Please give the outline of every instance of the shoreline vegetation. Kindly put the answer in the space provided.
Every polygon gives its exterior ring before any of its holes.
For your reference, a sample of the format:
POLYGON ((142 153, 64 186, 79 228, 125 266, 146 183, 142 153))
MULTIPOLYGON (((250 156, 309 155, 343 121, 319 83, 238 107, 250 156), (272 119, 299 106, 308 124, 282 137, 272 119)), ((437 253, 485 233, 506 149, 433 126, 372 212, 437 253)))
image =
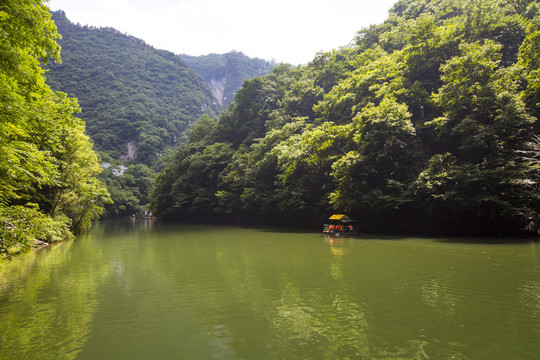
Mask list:
POLYGON ((0 259, 8 259, 15 255, 28 250, 37 242, 42 245, 72 238, 88 229, 93 219, 103 211, 103 204, 109 202, 109 195, 105 187, 96 177, 102 170, 91 141, 85 133, 85 123, 73 115, 80 111, 76 98, 70 98, 64 93, 52 91, 46 83, 42 66, 50 61, 60 62, 60 47, 57 42, 60 37, 51 16, 50 10, 42 1, 18 0, 6 0, 0 6, 0 59, 2 63, 0 70, 0 111, 1 115, 0 128, 0 259))
POLYGON ((314 226, 333 213, 344 213, 360 221, 360 231, 367 233, 415 234, 474 236, 525 236, 537 234, 539 225, 540 107, 540 13, 538 1, 399 0, 392 8, 386 21, 360 30, 351 45, 318 55, 308 65, 296 67, 280 65, 267 75, 244 82, 233 103, 217 118, 203 116, 192 126, 188 144, 179 146, 157 178, 151 196, 151 210, 162 220, 173 222, 207 219, 229 223, 314 226))

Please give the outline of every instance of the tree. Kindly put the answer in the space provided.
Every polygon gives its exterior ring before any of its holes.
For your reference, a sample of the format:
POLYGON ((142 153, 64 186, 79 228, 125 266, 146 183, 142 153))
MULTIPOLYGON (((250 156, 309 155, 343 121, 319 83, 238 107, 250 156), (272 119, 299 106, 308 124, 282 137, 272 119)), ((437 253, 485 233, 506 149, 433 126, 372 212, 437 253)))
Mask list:
POLYGON ((271 119, 273 111, 278 108, 280 103, 288 89, 296 80, 294 71, 287 65, 282 65, 277 67, 269 74, 264 77, 250 79, 245 81, 242 87, 236 94, 235 101, 223 114, 220 118, 220 133, 222 133, 220 140, 230 142, 236 146, 243 144, 250 146, 254 139, 263 137, 269 128, 268 124, 271 119))
POLYGON ((397 51, 389 55, 380 48, 367 50, 357 61, 357 69, 325 95, 323 100, 315 106, 316 113, 325 121, 330 121, 340 125, 352 122, 353 118, 369 103, 378 104, 385 94, 394 94, 398 96, 398 92, 403 92, 406 80, 403 75, 405 68, 402 51, 397 51))
POLYGON ((234 215, 243 220, 251 223, 278 224, 286 223, 286 219, 279 209, 279 196, 280 182, 278 178, 280 173, 278 165, 278 152, 273 150, 292 136, 302 133, 306 126, 305 118, 297 118, 281 127, 269 130, 264 138, 256 140, 249 148, 245 147, 238 148, 232 160, 220 175, 217 196, 222 211, 234 215))
POLYGON ((537 211, 535 203, 538 196, 530 186, 528 165, 518 153, 526 149, 534 118, 527 114, 520 94, 516 67, 499 67, 501 45, 489 40, 473 43, 463 43, 460 47, 462 54, 451 59, 441 68, 444 84, 434 97, 436 102, 444 111, 444 115, 430 123, 438 134, 437 138, 441 145, 440 152, 431 159, 428 167, 419 177, 416 183, 417 200, 427 211, 434 224, 443 224, 446 231, 453 229, 469 233, 491 233, 514 232, 525 227, 537 211))
POLYGON ((41 63, 47 63, 50 59, 60 60, 60 48, 56 41, 59 37, 48 8, 40 1, 13 1, 7 0, 0 5, 0 30, 3 34, 0 38, 0 141, 0 252, 0 256, 12 254, 30 246, 34 239, 54 241, 71 236, 69 230, 76 233, 86 229, 92 217, 101 211, 103 202, 108 201, 108 195, 103 185, 94 178, 101 170, 89 139, 84 133, 84 123, 72 115, 79 110, 76 100, 67 98, 65 94, 53 92, 45 83, 41 63))
POLYGON ((207 212, 227 214, 230 219, 263 223, 285 223, 299 214, 311 226, 319 224, 323 214, 333 211, 346 212, 362 221, 366 231, 427 232, 470 234, 518 233, 532 230, 539 211, 537 145, 535 137, 540 99, 538 95, 538 2, 489 0, 402 0, 397 2, 386 22, 360 31, 352 44, 341 49, 319 54, 309 65, 295 68, 280 65, 270 74, 246 82, 229 108, 223 112, 211 137, 193 131, 193 139, 168 166, 175 171, 163 174, 159 182, 164 191, 155 194, 170 207, 177 206, 175 212, 194 215, 191 200, 200 193, 207 212), (197 178, 197 166, 203 174, 208 170, 200 164, 207 150, 214 154, 209 161, 220 152, 210 148, 214 143, 230 145, 216 170, 223 169, 217 177, 211 171, 212 182, 197 178))
POLYGON ((351 147, 351 139, 353 135, 352 126, 342 125, 337 125, 327 122, 317 127, 309 126, 300 134, 291 136, 286 140, 274 147, 273 151, 276 155, 279 170, 277 194, 279 207, 282 213, 289 217, 293 217, 299 213, 303 213, 299 223, 312 224, 322 220, 331 209, 329 203, 329 195, 334 188, 331 176, 332 165, 340 155, 347 152, 351 147))
POLYGON ((332 175, 337 183, 337 187, 330 197, 334 208, 359 215, 368 223, 372 223, 372 228, 390 230, 395 227, 404 226, 399 216, 399 211, 404 211, 404 204, 411 202, 411 198, 408 185, 418 172, 418 160, 419 144, 416 138, 416 132, 410 120, 411 115, 405 104, 401 104, 391 97, 385 97, 378 106, 369 103, 355 118, 356 133, 354 139, 356 145, 355 149, 343 153, 342 157, 332 165, 332 175))
POLYGON ((150 192, 155 180, 156 174, 148 167, 143 164, 137 164, 133 165, 128 165, 124 173, 117 177, 110 168, 115 166, 113 164, 100 175, 100 179, 106 184, 107 188, 111 195, 112 203, 105 205, 105 212, 104 217, 111 218, 125 217, 140 213, 146 209, 150 201, 150 192))
POLYGON ((526 38, 521 45, 519 51, 519 65, 523 67, 525 71, 524 77, 526 81, 525 99, 527 106, 531 108, 534 115, 538 118, 540 115, 540 34, 540 9, 538 8, 538 4, 534 3, 529 7, 529 15, 531 18, 528 26, 526 38))
POLYGON ((163 172, 157 177, 155 186, 151 195, 151 209, 158 214, 165 220, 186 221, 190 220, 195 221, 212 218, 216 219, 216 210, 219 206, 218 199, 216 195, 218 179, 220 175, 232 158, 233 152, 229 144, 221 143, 214 143, 200 149, 194 145, 179 147, 175 154, 169 159, 163 172))
POLYGON ((39 143, 32 138, 32 129, 39 121, 38 116, 46 88, 44 83, 43 72, 40 66, 39 59, 46 62, 53 58, 59 59, 60 48, 56 42, 58 38, 54 24, 50 19, 48 8, 40 2, 11 0, 3 2, 0 6, 0 29, 4 35, 0 39, 0 112, 2 116, 0 123, 0 202, 5 204, 17 199, 31 186, 40 186, 51 182, 54 165, 46 153, 39 151, 39 143))

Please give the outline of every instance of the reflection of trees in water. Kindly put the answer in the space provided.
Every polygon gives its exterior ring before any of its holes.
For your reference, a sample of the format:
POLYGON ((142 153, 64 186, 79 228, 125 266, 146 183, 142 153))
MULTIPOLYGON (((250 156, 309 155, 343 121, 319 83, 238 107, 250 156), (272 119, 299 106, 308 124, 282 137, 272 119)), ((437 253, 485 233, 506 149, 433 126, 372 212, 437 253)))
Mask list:
MULTIPOLYGON (((219 232, 219 237, 200 236, 201 230, 191 231, 198 236, 169 236, 165 231, 124 233, 122 229, 133 224, 125 222, 110 229, 116 241, 102 241, 102 229, 98 227, 99 240, 107 249, 102 256, 99 246, 87 246, 84 239, 44 249, 42 254, 30 253, 0 270, 0 359, 67 359, 91 357, 94 353, 85 349, 97 349, 111 339, 106 335, 108 315, 118 316, 118 309, 133 312, 135 328, 144 328, 145 340, 155 346, 141 343, 140 348, 154 354, 159 350, 166 355, 180 353, 187 358, 259 359, 296 358, 325 359, 428 359, 472 359, 481 351, 505 354, 503 344, 483 344, 475 350, 476 341, 465 339, 470 336, 483 340, 486 334, 470 331, 488 318, 496 315, 514 341, 524 348, 538 337, 540 283, 534 270, 528 277, 520 277, 525 269, 537 269, 537 262, 523 267, 518 276, 510 274, 504 282, 498 280, 516 266, 516 256, 496 255, 477 257, 461 251, 440 257, 441 246, 417 246, 413 249, 405 242, 361 241, 342 238, 313 245, 315 239, 289 238, 282 234, 260 240, 264 235, 248 231, 237 233, 249 240, 231 240, 227 231, 219 232), (99 316, 95 316, 98 288, 105 278, 109 279, 102 290, 119 289, 121 301, 101 302, 99 316), (485 281, 496 278, 512 301, 495 301, 485 281), (154 342, 168 333, 174 334, 167 348, 154 342), (91 322, 100 331, 87 340, 91 322), (469 306, 471 302, 495 305, 481 308, 469 306), (501 311, 506 304, 518 304, 513 310, 501 311), (473 292, 463 300, 463 289, 473 292), (476 269, 477 277, 469 276, 476 269), (499 314, 492 311, 499 306, 499 314)), ((123 353, 111 342, 108 355, 123 353)), ((139 332, 130 338, 136 344, 141 337, 139 332)))
MULTIPOLYGON (((340 318, 334 313, 329 316, 338 327, 336 333, 336 346, 327 348, 332 349, 325 358, 350 358, 386 360, 400 360, 429 359, 428 351, 431 339, 422 332, 416 333, 401 333, 395 336, 396 329, 389 327, 389 338, 382 340, 373 331, 369 331, 367 319, 374 321, 381 307, 374 303, 382 300, 379 295, 391 300, 386 303, 399 313, 406 310, 400 310, 400 298, 411 288, 411 284, 403 279, 392 279, 391 276, 410 276, 394 271, 388 272, 386 265, 370 261, 369 265, 377 264, 378 268, 369 268, 367 273, 362 274, 365 278, 374 277, 365 283, 370 284, 379 281, 379 289, 384 287, 383 283, 388 283, 387 292, 379 292, 378 296, 370 293, 368 288, 363 289, 361 284, 351 284, 352 279, 357 277, 351 271, 358 271, 356 266, 350 267, 351 263, 347 255, 359 239, 352 237, 338 237, 326 236, 331 256, 329 272, 333 280, 335 296, 334 306, 347 315, 340 322, 335 320, 340 318), (340 350, 340 346, 351 349, 348 353, 340 350), (360 326, 351 328, 351 324, 363 324, 360 326), (353 352, 353 347, 365 350, 353 352), (358 286, 356 290, 350 287, 358 286)), ((449 290, 446 283, 438 277, 421 288, 423 301, 432 308, 448 317, 455 313, 456 300, 449 290)), ((442 358, 466 359, 459 351, 459 344, 453 344, 452 349, 448 349, 442 358)), ((404 325, 399 323, 400 319, 395 318, 396 328, 404 325)), ((378 254, 380 262, 385 256, 378 254)), ((411 330, 407 324, 402 328, 411 330)), ((399 260, 407 262, 404 257, 399 260)))
POLYGON ((366 359, 370 357, 367 334, 367 322, 362 308, 357 304, 342 298, 338 295, 335 296, 332 303, 326 306, 320 303, 320 299, 301 295, 300 290, 295 284, 289 283, 283 291, 280 299, 275 302, 275 307, 269 314, 271 338, 269 349, 272 358, 294 358, 303 357, 327 359, 366 359))
POLYGON ((182 298, 202 324, 209 324, 208 332, 223 337, 221 344, 228 344, 240 358, 253 358, 253 349, 265 349, 259 358, 308 358, 335 359, 339 358, 362 359, 370 358, 367 334, 367 324, 362 306, 348 298, 346 292, 342 291, 343 281, 339 261, 329 260, 324 266, 305 264, 303 259, 293 252, 276 250, 280 255, 273 254, 261 255, 258 248, 245 242, 241 247, 231 246, 226 242, 211 244, 212 261, 208 261, 211 255, 205 252, 206 243, 202 241, 197 245, 183 247, 180 257, 170 257, 167 262, 154 262, 166 273, 183 275, 170 277, 182 290, 182 298), (330 288, 310 288, 311 284, 319 285, 318 277, 330 288), (215 329, 216 324, 220 324, 219 333, 215 329), (208 259, 202 267, 202 259, 208 259))
POLYGON ((95 267, 100 262, 92 260, 102 255, 90 246, 85 247, 84 239, 77 244, 85 248, 81 251, 73 251, 73 241, 65 242, 43 250, 44 254, 32 252, 14 260, 0 272, 0 359, 26 359, 55 360, 74 359, 87 340, 93 316, 97 306, 97 288, 109 270, 105 267, 95 267), (88 269, 86 260, 90 260, 93 265, 88 269), (1 284, 12 284, 5 287, 1 284))
MULTIPOLYGON (((425 334, 399 334, 395 340, 386 342, 369 331, 369 318, 379 314, 373 311, 373 301, 379 300, 372 294, 366 293, 361 284, 354 283, 356 267, 351 265, 348 255, 355 242, 350 239, 336 239, 328 242, 327 255, 316 254, 318 262, 311 263, 309 251, 301 254, 276 241, 271 252, 266 251, 268 244, 246 241, 235 242, 206 240, 185 241, 180 250, 165 258, 156 258, 153 262, 161 273, 177 287, 182 300, 199 323, 208 328, 204 331, 213 337, 213 354, 234 352, 237 358, 252 358, 258 350, 258 359, 296 359, 300 358, 321 359, 427 359, 431 339, 425 334)), ((423 293, 426 299, 431 297, 434 306, 444 306, 446 299, 437 283, 427 285, 423 293)), ((459 359, 464 358, 458 351, 448 350, 447 354, 459 359)), ((400 304, 397 298, 392 304, 400 304)), ((315 247, 319 252, 325 248, 315 247)))
MULTIPOLYGON (((512 336, 528 339, 537 334, 538 325, 523 326, 516 324, 537 321, 540 309, 537 305, 540 286, 534 273, 526 284, 499 281, 500 276, 507 273, 506 269, 516 265, 513 256, 496 267, 490 265, 494 260, 498 265, 502 260, 477 255, 479 247, 434 244, 427 241, 371 240, 340 238, 313 245, 313 239, 298 241, 283 235, 267 238, 252 232, 253 240, 230 240, 224 231, 222 238, 185 241, 179 252, 171 255, 168 262, 154 261, 160 272, 181 289, 182 301, 192 312, 198 323, 207 324, 209 331, 240 358, 253 358, 254 351, 261 351, 259 359, 295 358, 330 359, 334 358, 387 359, 465 359, 479 351, 491 351, 484 342, 476 351, 474 338, 485 339, 486 335, 473 329, 483 329, 493 315, 485 304, 492 300, 494 305, 506 306, 488 292, 481 292, 493 286, 485 282, 491 279, 497 284, 508 284, 508 289, 521 289, 522 307, 516 309, 514 318, 508 318, 512 311, 500 311, 501 324, 509 324, 519 332, 512 336), (533 334, 523 334, 528 328, 533 334), (219 324, 219 332, 212 329, 219 324)), ((518 275, 508 275, 508 280, 516 280, 518 275)), ((241 236, 250 236, 250 231, 245 231, 241 236)))
POLYGON ((456 313, 457 298, 449 289, 448 281, 440 277, 438 278, 433 278, 430 282, 426 283, 422 286, 422 297, 425 303, 440 314, 447 317, 450 321, 454 321, 456 313))
POLYGON ((527 310, 523 313, 529 314, 530 317, 537 320, 540 326, 540 280, 535 281, 531 280, 522 285, 522 293, 520 297, 521 301, 521 306, 523 309, 518 310, 527 310))

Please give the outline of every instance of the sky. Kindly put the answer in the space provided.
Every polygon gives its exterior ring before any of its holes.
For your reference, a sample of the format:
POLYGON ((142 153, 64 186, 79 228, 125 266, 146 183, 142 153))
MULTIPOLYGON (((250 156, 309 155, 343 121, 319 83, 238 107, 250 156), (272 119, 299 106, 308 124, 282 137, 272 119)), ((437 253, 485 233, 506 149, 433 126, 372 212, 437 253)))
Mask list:
POLYGON ((379 24, 387 18, 389 10, 397 0, 249 0, 50 0, 48 4, 51 10, 63 10, 71 22, 98 27, 112 27, 122 32, 141 39, 156 48, 167 50, 177 54, 195 55, 220 54, 235 50, 240 51, 249 56, 289 63, 293 65, 305 64, 312 60, 318 52, 336 49, 349 44, 353 39, 357 31, 372 24, 379 24))

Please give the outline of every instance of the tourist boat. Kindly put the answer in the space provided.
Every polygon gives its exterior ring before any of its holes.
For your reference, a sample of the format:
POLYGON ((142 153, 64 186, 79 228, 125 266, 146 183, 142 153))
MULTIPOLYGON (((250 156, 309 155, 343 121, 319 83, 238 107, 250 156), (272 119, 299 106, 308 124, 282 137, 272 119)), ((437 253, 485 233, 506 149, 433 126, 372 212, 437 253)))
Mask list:
POLYGON ((131 218, 134 219, 141 219, 150 220, 154 220, 156 219, 155 216, 153 216, 152 212, 145 210, 140 213, 131 215, 131 218))
POLYGON ((334 214, 329 218, 330 222, 323 225, 323 233, 328 234, 334 234, 338 235, 343 234, 354 234, 358 233, 358 221, 349 219, 349 216, 342 214, 334 214))

